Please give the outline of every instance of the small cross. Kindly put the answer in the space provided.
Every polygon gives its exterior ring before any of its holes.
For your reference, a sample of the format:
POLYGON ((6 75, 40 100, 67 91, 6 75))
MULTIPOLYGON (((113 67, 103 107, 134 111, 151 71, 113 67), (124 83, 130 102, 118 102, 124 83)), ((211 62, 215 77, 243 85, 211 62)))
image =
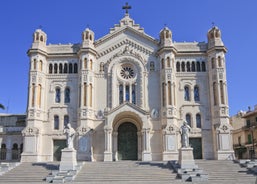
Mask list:
POLYGON ((33 132, 33 129, 31 128, 29 128, 28 132, 31 133, 33 132))
POLYGON ((213 21, 212 23, 212 27, 215 27, 215 23, 213 21))
POLYGON ((42 29, 43 26, 41 25, 39 25, 39 29, 42 29))
POLYGON ((128 4, 126 1, 126 5, 121 8, 126 10, 126 14, 128 14, 128 10, 131 9, 131 6, 129 5, 128 4))

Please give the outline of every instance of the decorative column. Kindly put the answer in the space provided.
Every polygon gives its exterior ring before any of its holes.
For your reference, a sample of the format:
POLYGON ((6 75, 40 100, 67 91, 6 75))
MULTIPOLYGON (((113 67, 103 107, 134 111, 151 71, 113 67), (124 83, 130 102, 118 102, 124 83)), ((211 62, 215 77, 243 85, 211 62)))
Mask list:
POLYGON ((118 138, 118 132, 113 132, 113 159, 114 161, 118 161, 118 141, 117 136, 118 138))
POLYGON ((143 128, 142 130, 143 148, 142 157, 142 161, 152 161, 152 156, 150 150, 150 128, 143 128))
POLYGON ((112 161, 112 129, 108 127, 106 127, 104 128, 105 132, 105 148, 104 157, 104 161, 112 161))

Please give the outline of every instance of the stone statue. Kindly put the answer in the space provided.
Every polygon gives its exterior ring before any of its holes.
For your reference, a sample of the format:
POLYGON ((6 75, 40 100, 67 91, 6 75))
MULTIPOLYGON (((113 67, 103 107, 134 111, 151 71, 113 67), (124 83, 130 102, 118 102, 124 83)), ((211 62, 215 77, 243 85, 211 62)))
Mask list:
POLYGON ((188 125, 187 121, 184 121, 183 124, 180 129, 181 136, 181 140, 182 148, 185 148, 190 147, 189 144, 189 132, 191 131, 191 127, 188 125))
POLYGON ((75 130, 72 128, 70 123, 68 123, 66 127, 64 129, 64 134, 66 134, 67 143, 67 147, 71 149, 75 148, 73 146, 73 142, 75 135, 75 130))

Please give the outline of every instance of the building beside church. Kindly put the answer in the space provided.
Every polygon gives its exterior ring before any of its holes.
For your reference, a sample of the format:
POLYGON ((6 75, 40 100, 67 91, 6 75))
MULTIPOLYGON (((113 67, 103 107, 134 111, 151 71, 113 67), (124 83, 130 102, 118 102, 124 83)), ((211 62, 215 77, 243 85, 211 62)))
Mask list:
POLYGON ((25 128, 26 124, 26 115, 24 114, 6 114, 0 113, 0 146, 1 144, 0 153, 0 161, 19 161, 20 159, 21 154, 23 151, 23 143, 22 130, 25 128))
POLYGON ((227 51, 221 39, 221 31, 216 27, 212 27, 207 34, 208 42, 174 42, 172 32, 169 28, 165 27, 159 32, 160 38, 156 39, 146 34, 141 26, 135 23, 127 12, 119 23, 112 28, 108 34, 97 40, 93 31, 88 28, 82 33, 81 44, 47 44, 47 34, 39 28, 34 32, 32 45, 28 52, 30 60, 28 104, 27 109, 27 126, 22 132, 24 139, 24 150, 21 158, 22 162, 34 161, 39 162, 51 161, 60 159, 60 150, 65 147, 66 142, 63 130, 67 123, 71 123, 77 134, 74 144, 78 160, 106 161, 129 160, 140 160, 144 161, 159 160, 177 160, 180 147, 180 128, 185 119, 191 127, 190 138, 190 143, 194 149, 194 158, 213 159, 227 159, 233 156, 231 129, 229 122, 225 51, 227 51))
POLYGON ((239 159, 251 159, 256 158, 257 148, 256 142, 257 134, 257 129, 256 131, 257 123, 257 105, 255 105, 253 110, 251 110, 250 106, 247 112, 241 111, 237 114, 231 117, 230 118, 231 124, 233 128, 232 134, 233 138, 233 145, 235 152, 235 156, 239 159))

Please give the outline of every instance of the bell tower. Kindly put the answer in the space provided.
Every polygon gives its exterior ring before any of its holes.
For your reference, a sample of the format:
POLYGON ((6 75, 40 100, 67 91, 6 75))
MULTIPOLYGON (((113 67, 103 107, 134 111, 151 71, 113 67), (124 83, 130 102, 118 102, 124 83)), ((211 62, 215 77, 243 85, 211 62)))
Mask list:
POLYGON ((207 52, 208 58, 209 83, 210 92, 211 114, 211 119, 213 127, 213 135, 215 144, 214 149, 215 158, 219 160, 227 159, 234 155, 232 144, 232 137, 231 132, 232 128, 229 123, 229 114, 227 85, 225 55, 227 51, 225 47, 221 38, 221 30, 215 26, 209 30, 207 35, 208 39, 208 48, 207 52))
POLYGON ((161 118, 163 130, 163 156, 163 160, 177 159, 177 130, 176 132, 177 126, 177 120, 176 97, 176 87, 175 64, 175 56, 177 52, 173 44, 172 39, 172 33, 169 28, 165 27, 160 32, 160 48, 158 52, 159 56, 160 64, 160 72, 161 106, 161 118), (167 145, 174 145, 171 147, 167 145))
POLYGON ((40 161, 41 157, 40 156, 41 153, 37 146, 42 136, 43 122, 47 122, 47 101, 45 100, 46 90, 46 84, 47 62, 47 51, 46 46, 47 36, 45 32, 38 28, 33 35, 33 40, 31 48, 27 52, 30 59, 29 84, 29 91, 27 107, 27 124, 26 128, 22 132, 24 139, 24 151, 22 154, 21 162, 40 161))
MULTIPOLYGON (((78 112, 79 112, 78 130, 86 130, 84 131, 79 131, 79 140, 83 140, 86 139, 86 131, 90 130, 90 127, 93 127, 92 123, 93 123, 95 108, 94 102, 95 104, 95 79, 94 79, 96 68, 96 55, 97 53, 94 44, 94 32, 87 27, 82 33, 82 42, 81 47, 78 53, 80 61, 80 71, 79 75, 80 79, 79 90, 80 90, 79 95, 79 108, 78 112)), ((90 151, 88 150, 78 150, 78 158, 81 160, 88 160, 88 158, 91 158, 90 151)))

